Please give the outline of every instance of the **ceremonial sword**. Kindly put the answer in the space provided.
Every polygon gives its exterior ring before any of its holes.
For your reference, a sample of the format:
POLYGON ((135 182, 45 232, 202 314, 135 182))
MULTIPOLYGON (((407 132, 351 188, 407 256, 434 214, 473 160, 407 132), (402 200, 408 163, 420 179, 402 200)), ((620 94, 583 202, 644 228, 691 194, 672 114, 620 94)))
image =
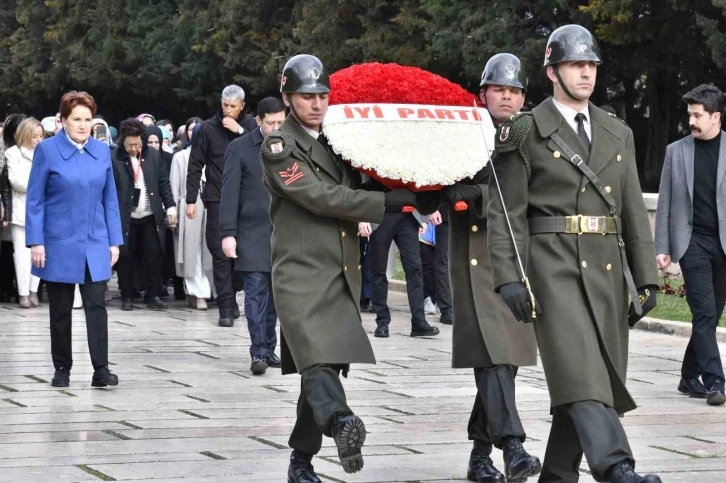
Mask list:
MULTIPOLYGON (((513 244, 520 272, 522 278, 522 282, 528 291, 530 301, 532 318, 536 320, 536 301, 530 285, 529 279, 526 274, 518 248, 513 230, 506 206, 495 169, 493 161, 493 151, 489 151, 486 132, 485 132, 482 119, 479 123, 485 146, 490 157, 489 162, 492 175, 493 175, 509 232, 511 240, 513 244)), ((473 108, 477 109, 476 101, 473 108)))

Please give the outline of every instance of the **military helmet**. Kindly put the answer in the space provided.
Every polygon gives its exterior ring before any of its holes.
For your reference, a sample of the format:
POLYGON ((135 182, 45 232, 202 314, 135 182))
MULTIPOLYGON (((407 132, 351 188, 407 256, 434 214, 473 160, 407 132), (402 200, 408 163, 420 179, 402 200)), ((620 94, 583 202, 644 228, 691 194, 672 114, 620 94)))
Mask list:
POLYGON ((592 33, 582 26, 573 24, 560 27, 553 32, 548 39, 544 62, 545 67, 562 62, 592 61, 598 64, 602 64, 600 50, 596 40, 592 33))
POLYGON ((519 59, 515 55, 507 53, 501 53, 493 56, 488 60, 482 73, 480 87, 488 85, 498 85, 519 88, 523 90, 527 90, 527 77, 519 59))
POLYGON ((285 65, 282 74, 280 92, 285 93, 298 93, 321 94, 330 93, 330 83, 329 76, 322 63, 318 58, 312 55, 300 54, 289 59, 285 65))

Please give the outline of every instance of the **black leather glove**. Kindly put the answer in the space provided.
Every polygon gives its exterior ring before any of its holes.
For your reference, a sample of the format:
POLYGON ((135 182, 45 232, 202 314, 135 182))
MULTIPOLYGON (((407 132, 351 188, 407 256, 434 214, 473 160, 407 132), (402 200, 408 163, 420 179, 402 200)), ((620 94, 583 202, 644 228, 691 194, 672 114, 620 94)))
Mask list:
POLYGON ((386 193, 385 194, 384 202, 386 211, 399 211, 405 206, 417 206, 416 194, 407 189, 397 189, 386 193))
POLYGON ((461 201, 469 202, 474 201, 480 198, 482 194, 480 187, 477 185, 473 185, 457 183, 443 189, 443 195, 446 202, 453 206, 456 202, 461 201))
MULTIPOLYGON (((530 301, 529 292, 523 283, 519 282, 511 282, 503 285, 499 287, 499 293, 518 321, 522 321, 526 323, 530 323, 534 322, 530 301)), ((542 313, 539 304, 535 299, 536 309, 537 313, 542 313)))
POLYGON ((633 303, 631 302, 628 313, 628 321, 630 328, 635 325, 652 310, 656 307, 657 304, 656 295, 658 287, 654 285, 650 285, 637 289, 643 310, 641 315, 636 314, 633 303))

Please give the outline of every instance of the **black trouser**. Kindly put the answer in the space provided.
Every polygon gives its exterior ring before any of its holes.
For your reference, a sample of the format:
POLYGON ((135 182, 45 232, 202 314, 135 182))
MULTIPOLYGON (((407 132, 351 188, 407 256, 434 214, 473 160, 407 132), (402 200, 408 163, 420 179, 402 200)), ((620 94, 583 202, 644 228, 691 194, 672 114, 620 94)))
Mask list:
POLYGON ((222 248, 220 229, 220 202, 204 202, 207 212, 206 237, 207 245, 212 257, 213 265, 213 275, 216 292, 216 298, 218 307, 221 315, 223 310, 233 310, 236 306, 235 292, 233 284, 234 260, 226 256, 222 248))
POLYGON ((448 257, 449 245, 449 222, 447 221, 435 227, 435 237, 436 243, 434 269, 435 269, 435 302, 441 312, 442 315, 452 315, 452 298, 449 274, 449 261, 448 257))
POLYGON ((436 248, 434 245, 430 245, 426 243, 420 242, 419 248, 421 257, 422 267, 423 287, 424 299, 429 298, 434 304, 436 301, 436 284, 434 262, 435 264, 436 248))
POLYGON ((131 219, 128 236, 125 242, 127 252, 120 256, 116 267, 122 299, 132 299, 134 295, 134 269, 137 259, 143 259, 145 269, 146 295, 148 301, 158 296, 162 280, 163 260, 163 253, 155 221, 154 215, 150 215, 140 219, 131 219))
MULTIPOLYGON (((72 318, 75 284, 46 281, 49 302, 50 322, 51 348, 53 363, 56 370, 62 367, 71 370, 73 365, 72 350, 72 318)), ((92 282, 88 267, 86 267, 85 280, 80 289, 86 321, 88 345, 92 364, 95 369, 108 365, 108 318, 104 296, 107 281, 92 282)))
POLYGON ((692 334, 684 356, 682 367, 682 376, 688 380, 701 376, 704 384, 708 389, 717 379, 724 380, 724 374, 716 335, 716 331, 726 303, 726 257, 721 246, 718 234, 712 236, 693 233, 687 251, 681 259, 680 265, 684 278, 687 302, 692 313, 692 334))
POLYGON ((166 228, 166 234, 163 275, 162 287, 166 287, 167 283, 172 279, 175 298, 182 300, 185 298, 184 285, 184 278, 176 275, 176 267, 174 245, 174 230, 170 228, 166 228))
POLYGON ((372 234, 370 238, 372 249, 372 305, 376 314, 376 323, 380 326, 387 326, 391 321, 390 311, 387 304, 388 286, 386 272, 389 250, 392 242, 396 243, 401 257, 401 261, 405 274, 409 305, 412 317, 412 325, 414 329, 427 325, 424 313, 423 279, 418 234, 419 225, 412 214, 400 212, 386 212, 381 224, 372 234))
POLYGON ((340 378, 340 373, 344 366, 338 365, 314 365, 303 370, 301 374, 301 391, 297 406, 297 419, 289 440, 289 445, 292 449, 313 455, 318 453, 321 447, 323 435, 330 437, 331 432, 330 424, 333 416, 340 414, 348 415, 353 413, 347 405, 346 396, 340 378))
POLYGON ((251 358, 267 356, 275 350, 277 343, 276 330, 277 314, 274 299, 270 272, 242 272, 244 279, 244 288, 245 296, 244 305, 251 342, 250 352, 251 358))
POLYGON ((522 442, 527 437, 521 422, 516 405, 515 390, 515 379, 518 369, 515 365, 498 365, 487 368, 475 368, 474 373, 478 391, 475 400, 468 426, 468 440, 491 444, 498 448, 502 448, 503 440, 509 438, 519 438, 522 442))
POLYGON ((369 302, 372 296, 371 281, 371 246, 369 237, 360 236, 360 252, 359 263, 361 266, 361 272, 362 282, 360 300, 362 302, 369 302))
POLYGON ((584 453, 595 481, 607 481, 608 472, 613 465, 627 460, 634 466, 635 462, 625 433, 617 413, 614 409, 596 401, 581 401, 552 408, 553 420, 539 483, 564 483, 577 482, 579 478, 579 467, 584 453))

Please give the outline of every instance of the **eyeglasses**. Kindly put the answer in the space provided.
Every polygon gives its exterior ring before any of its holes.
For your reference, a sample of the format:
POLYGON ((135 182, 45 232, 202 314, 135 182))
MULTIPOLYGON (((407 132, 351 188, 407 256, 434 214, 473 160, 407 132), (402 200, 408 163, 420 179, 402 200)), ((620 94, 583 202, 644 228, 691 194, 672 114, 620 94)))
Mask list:
POLYGON ((139 149, 143 146, 142 145, 141 143, 136 143, 130 144, 124 143, 124 147, 127 149, 136 148, 134 149, 139 149))

